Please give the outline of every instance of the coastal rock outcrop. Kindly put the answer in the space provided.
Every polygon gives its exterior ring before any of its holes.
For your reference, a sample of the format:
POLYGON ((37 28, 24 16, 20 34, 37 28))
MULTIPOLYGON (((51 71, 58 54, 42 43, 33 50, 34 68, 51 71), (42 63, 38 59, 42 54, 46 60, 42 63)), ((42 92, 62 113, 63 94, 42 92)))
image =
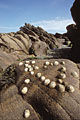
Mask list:
POLYGON ((39 60, 31 59, 33 60, 25 59, 27 60, 18 63, 14 65, 8 67, 4 72, 1 79, 0 78, 0 83, 2 83, 2 89, 0 92, 0 112, 1 110, 0 118, 4 120, 6 118, 10 120, 14 119, 16 120, 19 118, 20 120, 24 119, 25 120, 24 112, 26 109, 30 110, 30 114, 28 117, 29 120, 54 120, 52 119, 57 120, 55 119, 62 120, 76 120, 80 119, 80 100, 79 81, 79 69, 78 69, 76 64, 71 61, 64 59, 53 59, 47 60, 49 59, 42 59, 44 60, 38 59, 39 60), (3 114, 3 113, 6 115, 5 117, 3 114), (9 78, 8 76, 9 73, 9 78))

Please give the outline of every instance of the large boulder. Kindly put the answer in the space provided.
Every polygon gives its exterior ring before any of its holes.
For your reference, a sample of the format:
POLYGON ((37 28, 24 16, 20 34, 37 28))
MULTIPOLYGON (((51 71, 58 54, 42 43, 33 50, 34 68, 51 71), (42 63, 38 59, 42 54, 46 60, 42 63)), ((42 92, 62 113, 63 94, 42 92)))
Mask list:
POLYGON ((75 1, 71 9, 71 12, 73 19, 80 29, 80 0, 75 0, 75 1))
POLYGON ((40 120, 57 120, 55 119, 62 120, 80 120, 80 97, 79 78, 79 70, 76 64, 71 61, 64 59, 46 59, 40 60, 42 59, 34 60, 30 60, 28 59, 19 63, 15 64, 15 66, 9 67, 5 70, 0 81, 0 82, 4 84, 1 86, 2 90, 0 91, 1 95, 0 106, 0 115, 1 119, 5 120, 8 118, 11 120, 15 118, 15 120, 17 120, 19 116, 19 120, 22 120, 23 118, 23 113, 25 109, 26 108, 30 109, 30 110, 33 115, 34 116, 31 115, 29 120, 35 120, 32 118, 36 118, 34 119, 37 120, 40 118, 40 120), (28 87, 25 95, 23 89, 24 87, 28 87), (53 83, 53 88, 51 87, 51 83, 54 82, 56 83, 54 85, 53 83), (15 80, 14 78, 15 72, 16 73, 15 80), (30 68, 28 69, 24 69, 28 67, 30 68), (29 70, 31 69, 32 67, 33 71, 29 70), (8 76, 8 72, 10 77, 6 77, 8 76), (11 77, 11 73, 13 73, 12 75, 11 77), (40 78, 40 74, 41 72, 41 76, 40 78), (4 76, 5 74, 5 78, 4 80, 4 76), (72 86, 71 88, 68 86, 72 86), (15 84, 14 86, 12 85, 15 84), (29 107, 32 106, 31 108, 29 107), (31 68, 30 67, 31 64, 31 68), (4 116, 3 114, 4 112, 4 116))

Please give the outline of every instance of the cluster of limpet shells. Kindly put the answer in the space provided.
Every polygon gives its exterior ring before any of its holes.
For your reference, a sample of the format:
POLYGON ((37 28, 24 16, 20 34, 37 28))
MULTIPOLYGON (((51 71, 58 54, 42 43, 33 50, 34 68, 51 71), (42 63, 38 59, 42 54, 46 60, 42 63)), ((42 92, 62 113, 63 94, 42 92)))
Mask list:
MULTIPOLYGON (((64 91, 70 92, 74 92, 75 90, 73 86, 72 85, 68 85, 68 83, 62 80, 65 80, 66 76, 66 67, 64 66, 62 66, 59 71, 61 72, 58 74, 58 77, 56 81, 51 80, 48 78, 47 78, 43 75, 41 74, 43 73, 38 72, 36 73, 36 77, 40 80, 41 80, 42 83, 44 83, 44 85, 50 87, 48 88, 54 89, 54 88, 58 90, 60 92, 66 92, 64 91)), ((29 72, 31 74, 29 75, 34 75, 35 74, 34 70, 38 70, 40 68, 37 66, 35 66, 35 62, 36 64, 35 60, 31 61, 25 61, 25 72, 29 72)), ((44 61, 43 68, 47 69, 46 68, 49 66, 58 66, 59 64, 64 65, 65 65, 65 62, 63 61, 60 62, 56 61, 52 62, 46 61, 45 63, 44 61)), ((25 94, 27 93, 28 89, 29 88, 25 87, 22 89, 22 93, 25 94)), ((24 83, 28 83, 27 84, 31 81, 28 79, 24 81, 26 82, 24 83)), ((19 63, 20 66, 24 64, 23 63, 19 63)))

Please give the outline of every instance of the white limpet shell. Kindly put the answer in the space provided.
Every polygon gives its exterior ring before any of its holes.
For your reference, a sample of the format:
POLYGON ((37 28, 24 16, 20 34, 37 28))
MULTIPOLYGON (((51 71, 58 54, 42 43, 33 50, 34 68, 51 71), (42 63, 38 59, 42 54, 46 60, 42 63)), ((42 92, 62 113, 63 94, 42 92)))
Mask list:
POLYGON ((28 88, 27 87, 23 87, 22 91, 21 89, 22 94, 26 94, 28 92, 28 88))
POLYGON ((65 79, 66 78, 66 74, 62 73, 60 73, 59 76, 60 79, 65 79))
POLYGON ((46 69, 48 67, 45 65, 42 67, 46 69))
POLYGON ((31 67, 30 69, 29 67, 29 72, 33 71, 33 67, 31 67))
POLYGON ((25 61, 25 63, 29 64, 31 62, 29 61, 25 61))
POLYGON ((65 86, 61 84, 58 84, 57 87, 58 91, 61 92, 65 92, 65 86))
POLYGON ((31 68, 33 66, 29 65, 28 64, 28 68, 31 68))
POLYGON ((30 83, 30 79, 26 79, 25 78, 24 83, 29 84, 30 83))
POLYGON ((34 75, 34 71, 31 71, 30 74, 33 75, 34 75))
POLYGON ((50 63, 51 66, 53 66, 53 63, 50 63))
POLYGON ((71 85, 69 85, 66 87, 69 92, 73 93, 75 90, 73 86, 71 85))
POLYGON ((75 71, 71 73, 72 76, 76 78, 80 77, 79 76, 77 72, 75 71))
POLYGON ((63 80, 61 79, 59 79, 56 81, 62 84, 63 82, 63 80))
POLYGON ((65 65, 65 62, 63 61, 60 62, 62 63, 60 64, 65 65))
POLYGON ((50 63, 51 62, 47 61, 46 60, 45 65, 49 65, 50 63))
POLYGON ((35 61, 31 61, 31 64, 35 64, 35 61))
POLYGON ((29 64, 25 64, 25 67, 28 67, 29 64))
POLYGON ((56 86, 56 82, 54 81, 52 81, 49 86, 51 88, 55 88, 56 86))
POLYGON ((41 76, 41 81, 44 81, 46 79, 45 76, 41 76))
POLYGON ((38 66, 34 66, 34 69, 37 70, 40 68, 38 66))
POLYGON ((27 118, 31 117, 30 116, 30 110, 26 109, 24 113, 24 117, 27 118))
POLYGON ((58 61, 54 61, 53 63, 55 66, 59 65, 59 62, 58 61))
POLYGON ((19 66, 22 66, 23 64, 23 62, 21 62, 20 61, 19 66))
POLYGON ((36 74, 39 79, 41 77, 41 73, 38 73, 36 74))
POLYGON ((28 68, 25 68, 25 72, 29 71, 28 70, 28 68))
POLYGON ((44 84, 45 85, 49 85, 50 83, 50 79, 45 79, 44 84))
POLYGON ((61 72, 66 72, 66 67, 61 67, 61 72))

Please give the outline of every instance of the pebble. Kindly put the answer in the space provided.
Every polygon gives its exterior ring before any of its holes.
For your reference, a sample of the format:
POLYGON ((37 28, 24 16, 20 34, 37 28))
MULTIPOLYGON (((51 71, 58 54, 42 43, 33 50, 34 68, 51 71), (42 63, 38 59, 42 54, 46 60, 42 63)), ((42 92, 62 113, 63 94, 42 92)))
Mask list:
POLYGON ((28 68, 25 68, 25 72, 29 71, 28 70, 28 68))
POLYGON ((26 109, 24 113, 24 117, 27 118, 31 117, 30 116, 30 110, 26 109))
POLYGON ((23 62, 21 62, 20 61, 19 66, 22 66, 23 64, 23 62))
POLYGON ((31 62, 29 61, 25 61, 25 63, 29 64, 31 62))
POLYGON ((62 73, 60 73, 58 77, 61 79, 65 79, 66 78, 66 74, 62 73))
POLYGON ((59 63, 58 61, 54 61, 54 63, 52 63, 56 66, 60 64, 59 63))
POLYGON ((45 85, 49 85, 50 81, 50 79, 45 79, 44 84, 45 85))
POLYGON ((36 74, 39 79, 41 77, 41 73, 38 73, 36 74))
POLYGON ((55 88, 56 86, 56 82, 54 81, 52 81, 49 86, 51 88, 55 88))
POLYGON ((60 84, 58 84, 57 87, 58 91, 61 92, 65 92, 65 86, 60 84))
POLYGON ((44 81, 45 80, 45 76, 41 76, 41 81, 44 81))
POLYGON ((77 72, 75 71, 71 73, 72 76, 76 78, 80 77, 79 76, 77 72))
POLYGON ((34 71, 31 71, 30 74, 33 75, 34 75, 34 71))
POLYGON ((35 61, 30 62, 33 64, 35 64, 35 61))
POLYGON ((72 85, 68 85, 66 88, 68 91, 69 92, 73 93, 75 90, 73 86, 72 85))
POLYGON ((50 63, 51 62, 47 61, 46 60, 45 65, 49 65, 50 63))
POLYGON ((26 94, 28 92, 28 88, 26 87, 25 87, 21 90, 22 94, 26 94))
POLYGON ((29 84, 30 83, 30 79, 26 79, 25 78, 24 83, 29 84))

